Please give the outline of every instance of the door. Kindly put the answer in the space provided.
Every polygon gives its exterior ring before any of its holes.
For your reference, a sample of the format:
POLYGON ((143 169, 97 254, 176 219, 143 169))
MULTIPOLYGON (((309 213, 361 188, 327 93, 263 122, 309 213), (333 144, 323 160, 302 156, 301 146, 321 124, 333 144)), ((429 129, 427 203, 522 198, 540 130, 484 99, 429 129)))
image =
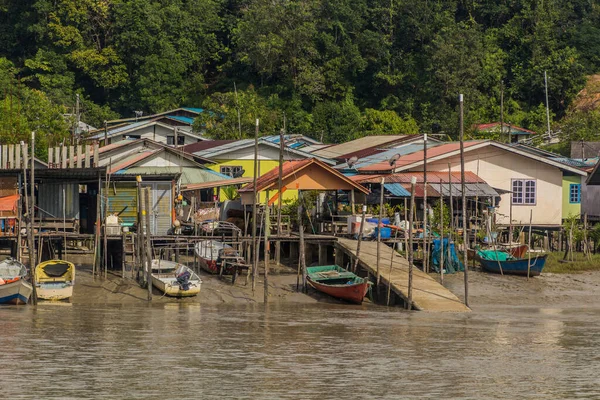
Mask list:
POLYGON ((151 198, 152 200, 151 229, 151 233, 154 235, 162 236, 166 235, 172 224, 172 191, 170 182, 158 182, 149 184, 152 194, 151 198))

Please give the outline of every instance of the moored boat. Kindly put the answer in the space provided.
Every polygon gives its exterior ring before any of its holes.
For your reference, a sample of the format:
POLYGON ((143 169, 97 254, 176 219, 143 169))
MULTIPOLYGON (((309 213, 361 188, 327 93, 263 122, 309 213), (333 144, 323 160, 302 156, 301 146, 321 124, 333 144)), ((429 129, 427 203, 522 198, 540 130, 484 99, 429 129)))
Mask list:
POLYGON ((229 259, 233 256, 238 256, 237 252, 230 245, 214 240, 203 240, 196 243, 195 247, 195 251, 200 260, 200 266, 209 273, 215 274, 219 274, 219 265, 221 261, 221 256, 226 255, 229 259))
POLYGON ((30 283, 26 281, 27 269, 23 264, 12 258, 8 258, 0 262, 0 304, 26 304, 30 297, 33 289, 30 283))
POLYGON ((195 296, 200 292, 202 281, 195 272, 185 265, 170 261, 154 259, 152 262, 152 284, 166 295, 173 297, 190 297, 195 296))
POLYGON ((354 303, 361 304, 369 289, 371 283, 367 279, 359 277, 353 273, 336 265, 331 265, 327 266, 307 267, 307 280, 310 285, 317 290, 334 297, 354 303))
POLYGON ((37 265, 35 272, 35 281, 37 298, 47 300, 62 300, 70 298, 73 293, 73 289, 75 281, 75 265, 69 261, 61 260, 48 260, 37 265))
POLYGON ((515 275, 532 276, 539 276, 544 268, 547 256, 546 254, 534 257, 530 260, 527 258, 516 258, 506 252, 489 250, 487 251, 479 251, 478 254, 480 263, 483 269, 490 272, 515 275))
POLYGON ((499 244, 499 249, 500 249, 512 255, 513 257, 518 258, 524 258, 526 253, 527 253, 528 247, 526 244, 512 243, 514 244, 499 244))

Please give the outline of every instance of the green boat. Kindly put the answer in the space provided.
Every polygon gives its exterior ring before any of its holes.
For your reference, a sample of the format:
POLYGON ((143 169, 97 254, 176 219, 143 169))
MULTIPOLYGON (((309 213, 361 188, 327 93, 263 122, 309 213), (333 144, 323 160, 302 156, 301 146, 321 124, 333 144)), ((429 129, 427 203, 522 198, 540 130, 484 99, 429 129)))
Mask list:
POLYGON ((307 279, 309 284, 317 290, 334 297, 358 304, 362 303, 363 299, 367 293, 371 284, 367 279, 359 277, 353 273, 336 265, 331 265, 327 266, 307 267, 307 279))

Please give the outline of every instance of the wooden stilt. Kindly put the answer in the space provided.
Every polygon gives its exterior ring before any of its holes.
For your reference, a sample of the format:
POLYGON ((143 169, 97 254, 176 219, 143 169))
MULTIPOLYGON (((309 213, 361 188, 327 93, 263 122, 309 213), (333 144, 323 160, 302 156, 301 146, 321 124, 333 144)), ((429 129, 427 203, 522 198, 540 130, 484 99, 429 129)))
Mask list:
MULTIPOLYGON (((253 185, 252 222, 252 238, 253 254, 258 254, 258 241, 256 233, 257 219, 257 196, 258 194, 257 189, 258 167, 258 143, 259 121, 260 120, 256 119, 255 131, 254 154, 254 168, 253 185)), ((252 290, 254 293, 256 286, 258 272, 257 257, 254 255, 252 266, 252 290)))
POLYGON ((376 280, 377 292, 379 295, 380 273, 380 259, 381 237, 381 229, 383 225, 383 220, 384 196, 384 186, 385 178, 381 178, 381 187, 379 207, 379 216, 377 234, 377 248, 376 271, 376 280))
MULTIPOLYGON (((444 261, 445 257, 444 248, 444 206, 443 208, 444 202, 443 191, 440 189, 440 282, 443 286, 444 282, 444 261)), ((440 178, 440 188, 442 187, 442 181, 440 178)))
POLYGON ((409 273, 408 278, 408 298, 407 309, 410 310, 412 309, 412 300, 413 278, 413 231, 414 213, 413 211, 415 207, 415 194, 416 178, 412 176, 411 183, 411 198, 409 216, 408 238, 409 242, 408 253, 409 273))
POLYGON ((356 255, 353 266, 353 272, 356 273, 358 269, 360 251, 363 233, 364 231, 364 227, 367 207, 365 203, 362 208, 361 221, 358 236, 356 255))
POLYGON ((464 149, 464 109, 463 96, 461 93, 459 97, 460 113, 460 152, 461 174, 462 215, 463 233, 463 251, 464 273, 465 304, 468 308, 468 238, 466 209, 466 195, 464 149))
POLYGON ((264 304, 268 303, 268 299, 269 293, 268 285, 269 263, 270 259, 269 238, 270 230, 269 211, 269 207, 268 203, 269 199, 268 190, 265 201, 264 224, 264 304))
POLYGON ((152 279, 151 275, 152 269, 152 250, 151 245, 150 222, 150 212, 151 208, 150 201, 151 192, 149 187, 146 187, 144 191, 145 193, 144 199, 145 205, 144 209, 145 215, 145 223, 146 233, 145 237, 146 241, 146 276, 148 292, 148 301, 152 301, 152 279))
POLYGON ((532 210, 530 210, 529 230, 528 239, 528 260, 527 279, 529 280, 530 275, 531 259, 531 253, 532 225, 532 210))

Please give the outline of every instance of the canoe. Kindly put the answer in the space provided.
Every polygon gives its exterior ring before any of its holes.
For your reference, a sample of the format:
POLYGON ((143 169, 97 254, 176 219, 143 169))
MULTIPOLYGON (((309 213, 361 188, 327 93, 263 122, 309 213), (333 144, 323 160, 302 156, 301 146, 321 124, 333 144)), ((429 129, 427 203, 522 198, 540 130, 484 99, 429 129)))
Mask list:
POLYGON ((0 262, 0 304, 26 304, 30 297, 33 289, 30 283, 26 281, 27 273, 27 269, 23 264, 12 258, 8 258, 0 262))
POLYGON ((195 296, 200 292, 202 281, 195 272, 185 265, 170 261, 154 259, 152 262, 152 284, 166 295, 172 297, 190 297, 195 296))
MULTIPOLYGON (((514 275, 520 275, 527 276, 529 260, 526 258, 514 258, 510 256, 503 259, 494 259, 494 257, 484 257, 479 253, 480 257, 479 261, 483 269, 490 272, 514 275)), ((545 254, 540 256, 532 258, 529 270, 529 276, 539 276, 543 269, 546 261, 547 255, 545 254)))
MULTIPOLYGON (((221 261, 221 257, 225 255, 229 258, 236 257, 234 256, 240 257, 236 250, 229 245, 215 240, 203 240, 196 243, 195 248, 195 252, 199 259, 201 268, 212 274, 218 274, 221 261)), ((223 273, 227 275, 231 274, 231 271, 223 271, 223 273)), ((240 258, 240 262, 244 260, 240 258)))
POLYGON ((327 294, 333 297, 354 303, 361 304, 369 289, 371 283, 367 279, 359 277, 353 273, 342 268, 336 265, 328 266, 307 267, 307 281, 314 289, 327 294))
POLYGON ((72 296, 75 279, 75 264, 64 260, 48 260, 37 265, 35 272, 35 281, 37 298, 47 300, 61 300, 68 299, 72 296))

